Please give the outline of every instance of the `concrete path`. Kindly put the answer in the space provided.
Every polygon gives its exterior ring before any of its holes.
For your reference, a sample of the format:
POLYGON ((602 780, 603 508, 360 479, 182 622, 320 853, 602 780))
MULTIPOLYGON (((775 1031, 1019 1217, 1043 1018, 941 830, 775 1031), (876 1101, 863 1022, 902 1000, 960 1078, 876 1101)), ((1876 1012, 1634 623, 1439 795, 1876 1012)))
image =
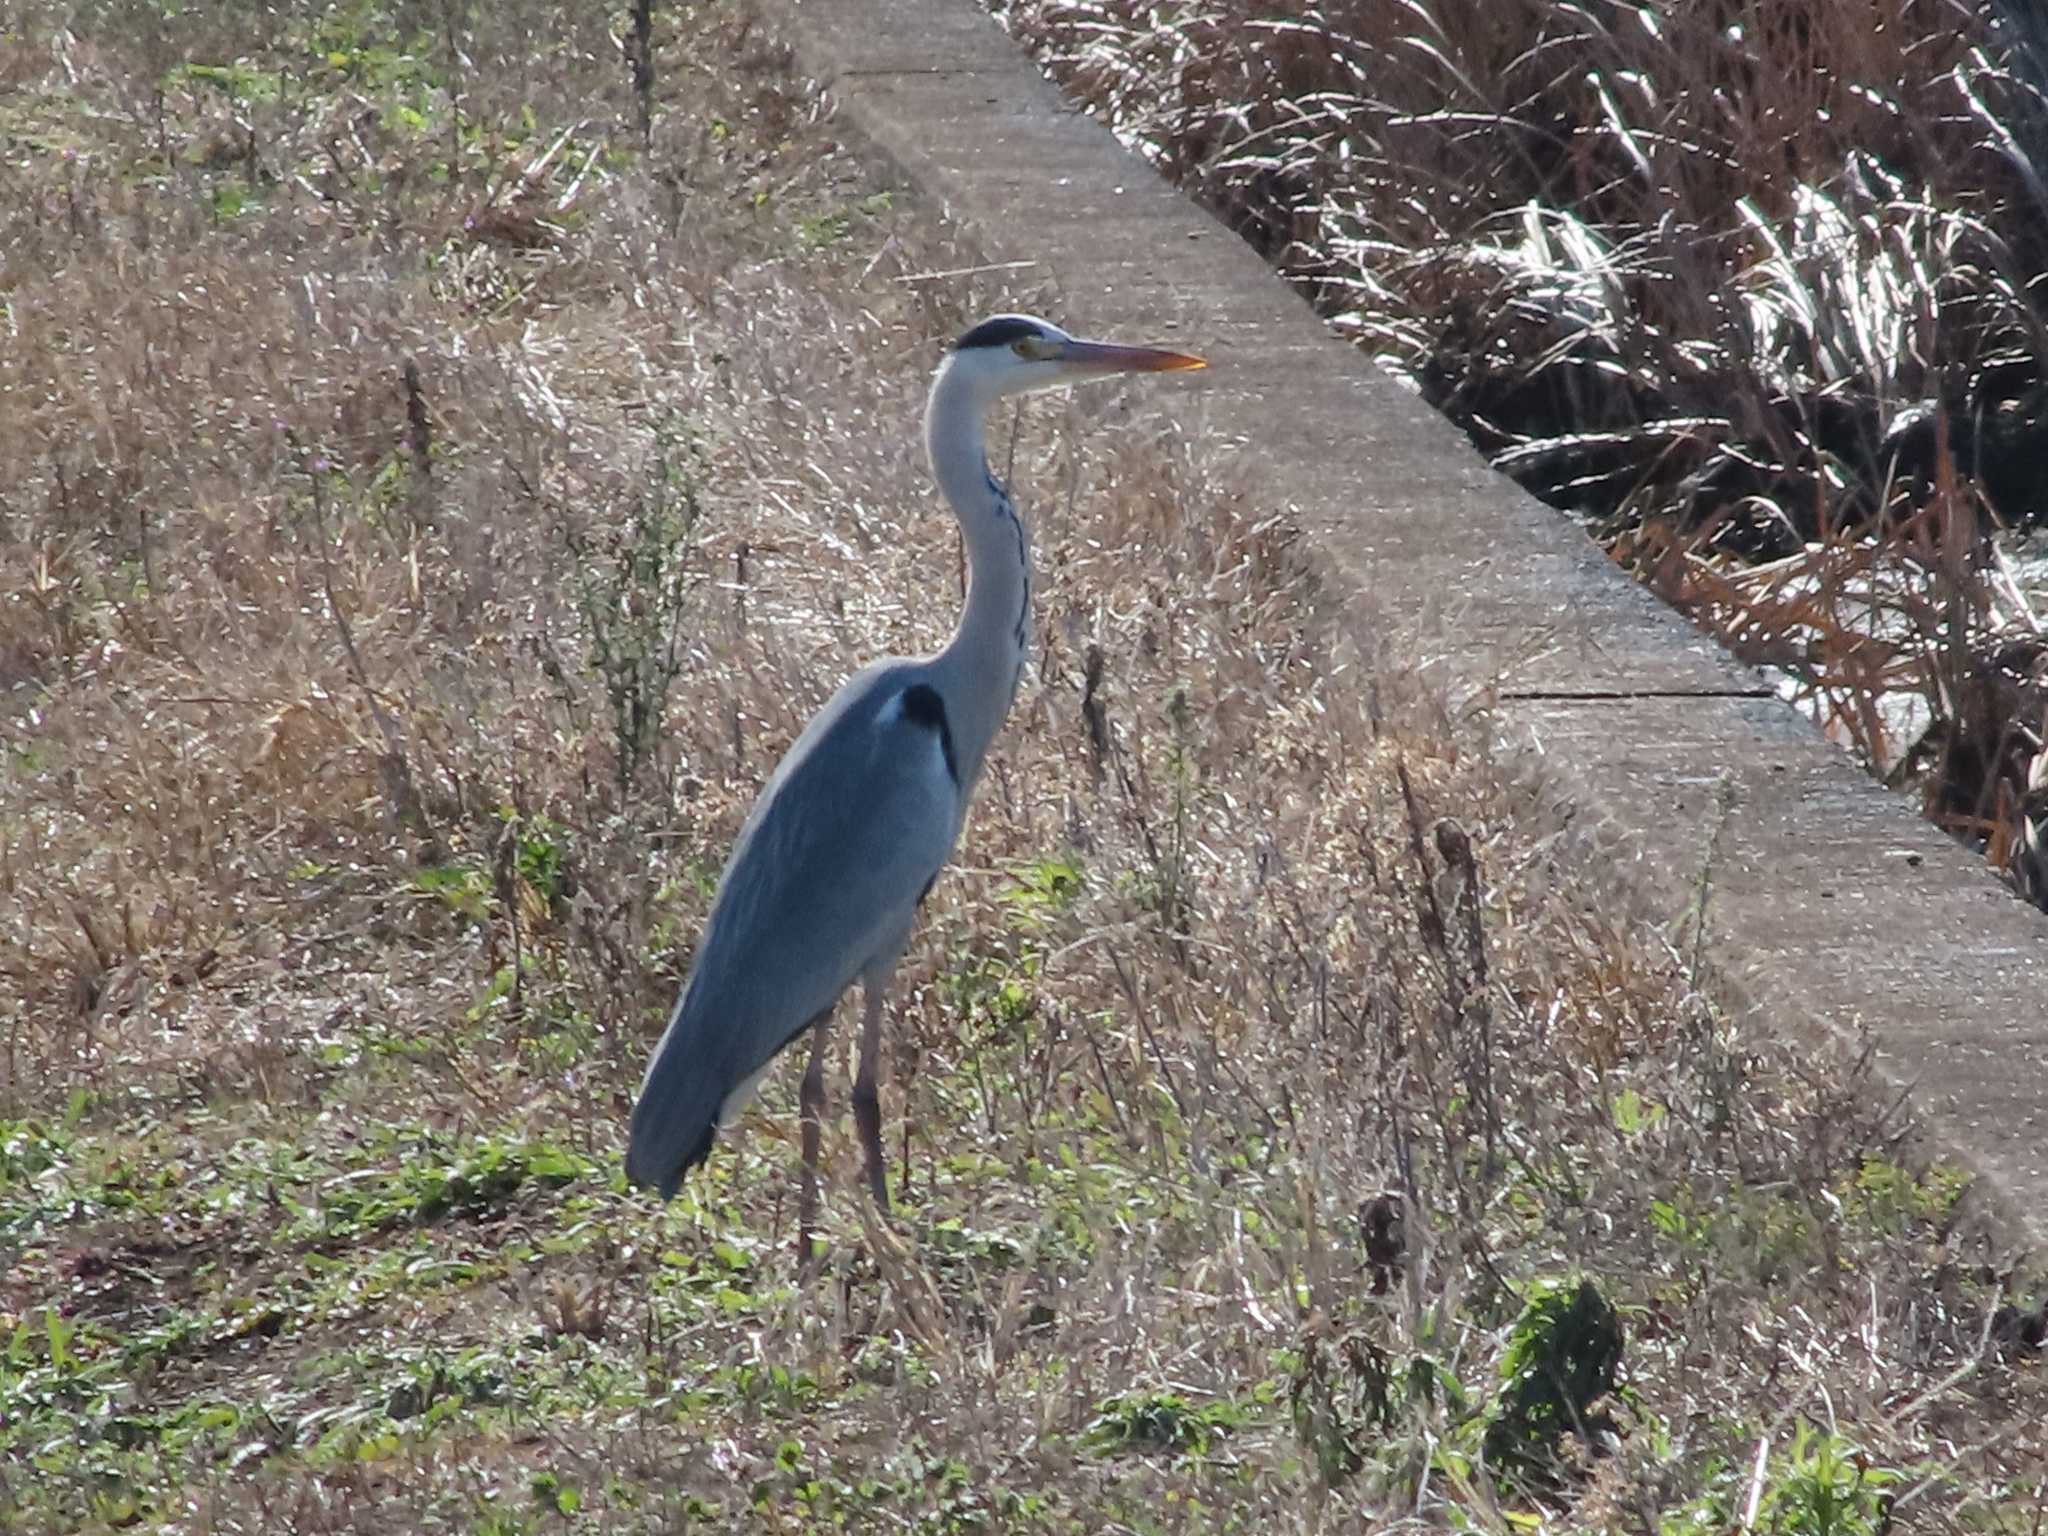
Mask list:
POLYGON ((1703 955, 1723 1000, 1781 1031, 1826 1027, 1851 1040, 1867 1030, 1886 1078, 1904 1086, 1943 1153, 1977 1170, 2016 1241, 2048 1240, 2048 922, 1773 697, 1761 679, 1627 578, 1573 525, 1486 467, 1461 433, 1340 340, 1248 248, 1063 99, 972 0, 770 0, 810 72, 831 85, 845 119, 909 180, 969 226, 989 261, 1030 260, 1058 286, 1070 321, 1092 333, 1180 342, 1210 358, 1213 368, 1153 402, 1205 433, 1243 443, 1250 479, 1316 535, 1332 587, 1460 698, 1489 698, 1500 735, 1538 767, 1547 794, 1573 808, 1574 826, 1653 916, 1690 922, 1704 873, 1710 885, 1703 955))

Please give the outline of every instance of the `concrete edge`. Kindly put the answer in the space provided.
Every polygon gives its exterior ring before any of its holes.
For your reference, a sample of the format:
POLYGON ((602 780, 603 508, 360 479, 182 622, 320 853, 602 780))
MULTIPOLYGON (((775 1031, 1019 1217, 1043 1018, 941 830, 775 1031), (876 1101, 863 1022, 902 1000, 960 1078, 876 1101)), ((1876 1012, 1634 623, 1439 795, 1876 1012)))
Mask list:
POLYGON ((1930 1145, 1979 1176, 1973 1193, 2017 1248, 2048 1241, 2048 1075, 2048 921, 1821 737, 1762 682, 1614 567, 1583 533, 1485 466, 1463 436, 1340 339, 1223 225, 1184 198, 1058 93, 973 0, 763 0, 869 151, 968 228, 990 261, 1029 260, 1064 293, 1075 323, 1096 332, 1198 343, 1213 367, 1157 404, 1195 435, 1229 436, 1251 471, 1315 538, 1328 586, 1459 699, 1482 702, 1509 757, 1644 915, 1669 924, 1705 922, 1699 953, 1723 1003, 1781 1036, 1868 1041, 1882 1082, 1906 1090, 1930 1145))

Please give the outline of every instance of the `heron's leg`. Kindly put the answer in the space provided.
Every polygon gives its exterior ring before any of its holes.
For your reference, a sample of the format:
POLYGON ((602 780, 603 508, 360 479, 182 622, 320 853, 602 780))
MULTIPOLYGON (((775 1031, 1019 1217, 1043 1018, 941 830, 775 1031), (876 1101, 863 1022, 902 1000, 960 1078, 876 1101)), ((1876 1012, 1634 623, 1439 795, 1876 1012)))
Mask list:
POLYGON ((813 1022, 813 1037, 807 1067, 801 1082, 800 1097, 802 1170, 800 1190, 798 1255, 800 1267, 807 1269, 814 1261, 814 1229, 818 1200, 818 1176, 820 1145, 825 1105, 824 1068, 831 1013, 827 1008, 813 1022))
POLYGON ((853 1092, 853 1108, 865 1158, 870 1187, 877 1208, 886 1215, 890 1210, 885 1159, 881 1142, 881 1118, 878 1093, 878 1073, 883 1005, 894 968, 864 977, 864 1010, 858 1071, 853 1092))

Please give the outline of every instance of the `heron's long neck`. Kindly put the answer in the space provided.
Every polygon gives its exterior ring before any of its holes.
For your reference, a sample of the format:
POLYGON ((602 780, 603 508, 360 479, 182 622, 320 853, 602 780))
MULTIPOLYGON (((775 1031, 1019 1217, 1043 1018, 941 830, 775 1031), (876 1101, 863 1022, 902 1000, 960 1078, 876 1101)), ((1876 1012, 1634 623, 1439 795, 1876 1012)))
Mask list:
POLYGON ((970 584, 964 611, 953 638, 934 659, 937 683, 951 715, 951 728, 970 783, 1011 704, 1030 645, 1030 553, 1028 532, 1007 493, 987 466, 982 416, 988 403, 962 381, 943 371, 932 392, 927 414, 927 446, 935 475, 960 524, 970 569, 970 584))

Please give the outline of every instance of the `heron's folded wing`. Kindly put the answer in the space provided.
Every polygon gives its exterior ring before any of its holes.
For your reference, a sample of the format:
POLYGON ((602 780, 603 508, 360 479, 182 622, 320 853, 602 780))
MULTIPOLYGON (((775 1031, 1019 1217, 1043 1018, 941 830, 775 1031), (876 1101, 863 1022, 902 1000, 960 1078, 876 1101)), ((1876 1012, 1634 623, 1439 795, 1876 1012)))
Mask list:
POLYGON ((792 748, 749 817, 718 890, 691 974, 647 1071, 631 1125, 628 1177, 672 1191, 684 1171, 706 1154, 720 1106, 872 964, 893 958, 912 922, 917 902, 947 858, 960 822, 961 796, 939 734, 888 705, 901 683, 886 673, 854 679, 792 748))

